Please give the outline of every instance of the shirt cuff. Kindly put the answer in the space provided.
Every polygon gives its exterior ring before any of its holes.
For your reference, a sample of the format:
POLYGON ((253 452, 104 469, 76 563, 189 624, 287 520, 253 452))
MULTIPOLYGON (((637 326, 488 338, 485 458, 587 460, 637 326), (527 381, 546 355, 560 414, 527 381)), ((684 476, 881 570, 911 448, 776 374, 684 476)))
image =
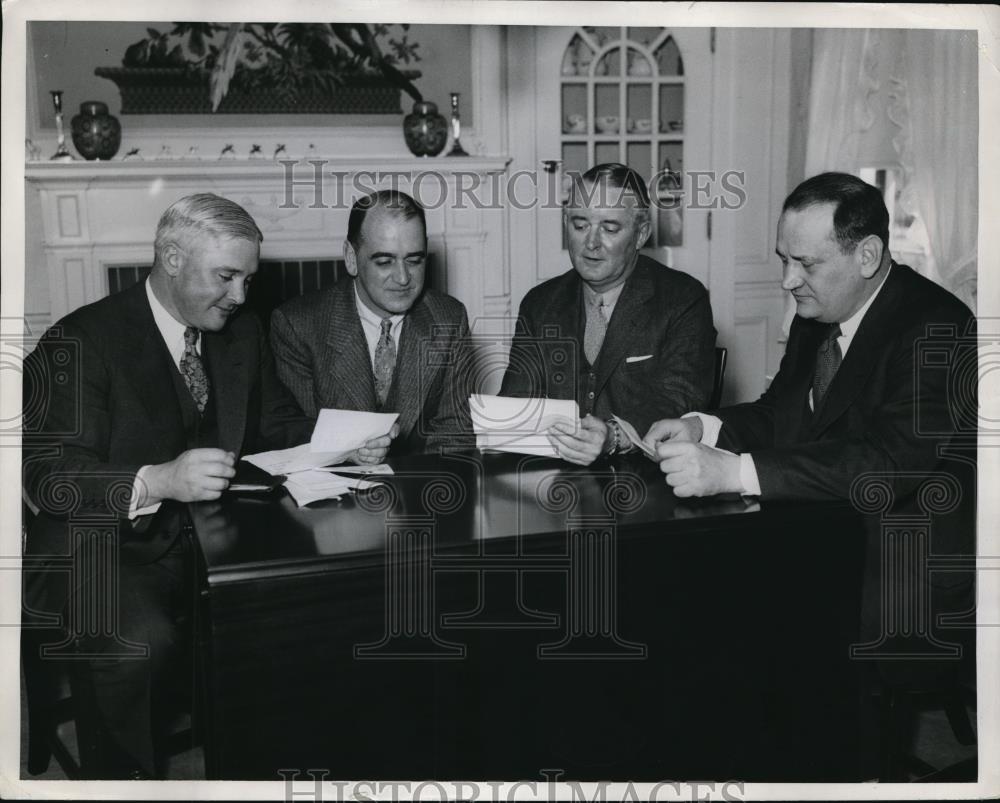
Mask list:
POLYGON ((144 478, 144 474, 150 466, 146 465, 140 468, 136 474, 133 484, 132 493, 128 514, 128 519, 131 521, 141 516, 149 515, 155 513, 161 507, 161 501, 141 508, 137 508, 137 504, 141 496, 145 496, 143 490, 145 486, 144 478))
POLYGON ((761 491, 759 481, 754 462, 750 453, 743 453, 739 455, 740 459, 740 482, 742 486, 742 494, 748 496, 761 496, 761 491))
POLYGON ((701 420, 703 428, 703 433, 700 443, 707 446, 714 447, 716 445, 722 425, 721 419, 711 415, 698 412, 691 412, 681 416, 683 418, 696 417, 701 420))

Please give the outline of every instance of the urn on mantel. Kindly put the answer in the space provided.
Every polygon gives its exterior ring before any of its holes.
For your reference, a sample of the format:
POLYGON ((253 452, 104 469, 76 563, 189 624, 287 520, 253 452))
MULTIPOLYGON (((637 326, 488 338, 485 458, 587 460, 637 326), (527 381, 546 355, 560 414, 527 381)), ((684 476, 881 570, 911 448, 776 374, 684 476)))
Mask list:
POLYGON ((109 113, 106 103, 95 101, 88 101, 81 104, 80 113, 72 118, 71 125, 72 140, 78 152, 87 160, 110 160, 118 151, 121 141, 121 127, 119 121, 109 113))
POLYGON ((437 156, 444 149, 448 136, 448 124, 445 118, 437 110, 436 103, 421 101, 414 103, 413 111, 404 118, 403 125, 404 138, 409 149, 415 156, 437 156))

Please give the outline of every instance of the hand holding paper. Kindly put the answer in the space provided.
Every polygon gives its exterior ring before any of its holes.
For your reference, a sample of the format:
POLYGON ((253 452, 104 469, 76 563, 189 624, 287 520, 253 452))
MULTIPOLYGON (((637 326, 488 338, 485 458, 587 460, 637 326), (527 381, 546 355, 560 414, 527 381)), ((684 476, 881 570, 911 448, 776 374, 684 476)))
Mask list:
MULTIPOLYGON (((350 453, 364 449, 370 452, 378 451, 384 438, 391 440, 398 432, 397 413, 375 413, 359 411, 332 409, 321 409, 310 442, 310 450, 315 453, 350 453), (378 445, 368 446, 370 441, 378 441, 378 445)), ((376 463, 380 462, 384 452, 379 459, 365 461, 376 463)), ((388 450, 388 441, 384 447, 388 450)))
POLYGON ((556 421, 547 431, 558 456, 569 462, 581 465, 590 465, 602 453, 607 435, 607 426, 603 421, 591 415, 587 415, 580 422, 556 421))
POLYGON ((577 426, 579 419, 579 409, 575 400, 558 400, 542 398, 520 398, 473 394, 470 398, 470 408, 478 447, 482 450, 493 450, 554 457, 559 457, 547 432, 557 421, 572 422, 571 426, 577 426))

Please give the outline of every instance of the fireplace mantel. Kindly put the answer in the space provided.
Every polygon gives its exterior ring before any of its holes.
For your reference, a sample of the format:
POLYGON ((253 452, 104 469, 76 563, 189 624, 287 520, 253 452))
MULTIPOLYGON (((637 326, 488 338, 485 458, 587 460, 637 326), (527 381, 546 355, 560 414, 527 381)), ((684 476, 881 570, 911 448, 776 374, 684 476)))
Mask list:
POLYGON ((190 193, 212 191, 241 204, 254 216, 264 235, 261 258, 274 260, 328 258, 341 255, 351 201, 370 190, 395 186, 418 197, 427 209, 429 248, 443 274, 447 291, 465 303, 471 322, 510 316, 509 271, 503 256, 507 225, 503 205, 489 204, 495 182, 501 181, 510 160, 507 156, 458 158, 366 157, 302 160, 168 160, 60 163, 34 162, 25 165, 25 181, 39 195, 53 321, 78 307, 108 294, 108 269, 117 265, 150 264, 156 223, 163 210, 175 200, 190 193), (479 184, 473 194, 481 203, 471 202, 470 187, 479 184))

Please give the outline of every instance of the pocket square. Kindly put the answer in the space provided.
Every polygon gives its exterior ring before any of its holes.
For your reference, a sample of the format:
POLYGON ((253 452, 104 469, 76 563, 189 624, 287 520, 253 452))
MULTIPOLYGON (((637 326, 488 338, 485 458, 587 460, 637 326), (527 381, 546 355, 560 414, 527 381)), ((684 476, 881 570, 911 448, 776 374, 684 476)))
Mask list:
POLYGON ((648 355, 626 357, 626 363, 634 363, 644 361, 649 359, 654 355, 650 354, 646 354, 648 355))

